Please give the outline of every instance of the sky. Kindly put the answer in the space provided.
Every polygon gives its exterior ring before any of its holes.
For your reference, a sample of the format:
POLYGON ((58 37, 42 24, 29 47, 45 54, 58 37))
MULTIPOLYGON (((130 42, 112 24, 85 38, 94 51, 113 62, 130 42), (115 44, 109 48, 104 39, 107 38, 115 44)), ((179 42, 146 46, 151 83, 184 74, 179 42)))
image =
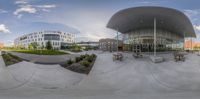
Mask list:
POLYGON ((12 45, 15 38, 24 34, 40 31, 47 30, 59 30, 65 32, 70 32, 75 33, 77 37, 76 41, 97 41, 102 38, 111 38, 116 36, 116 31, 106 28, 106 26, 109 20, 114 14, 120 10, 132 7, 145 6, 157 6, 173 8, 181 11, 187 15, 191 21, 194 27, 195 31, 197 35, 197 40, 200 40, 200 8, 199 3, 200 5, 200 0, 0 0, 0 42, 2 42, 6 45, 12 45))

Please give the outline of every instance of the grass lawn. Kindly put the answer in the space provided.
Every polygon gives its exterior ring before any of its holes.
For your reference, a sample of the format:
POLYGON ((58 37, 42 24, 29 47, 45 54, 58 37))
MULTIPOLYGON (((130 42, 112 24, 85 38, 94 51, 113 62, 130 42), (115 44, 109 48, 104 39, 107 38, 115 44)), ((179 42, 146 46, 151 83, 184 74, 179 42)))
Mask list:
POLYGON ((13 52, 26 53, 30 54, 43 55, 60 55, 69 54, 67 53, 56 50, 16 50, 13 52))
POLYGON ((8 66, 22 61, 22 59, 9 53, 5 54, 2 54, 2 56, 4 60, 6 66, 8 66))

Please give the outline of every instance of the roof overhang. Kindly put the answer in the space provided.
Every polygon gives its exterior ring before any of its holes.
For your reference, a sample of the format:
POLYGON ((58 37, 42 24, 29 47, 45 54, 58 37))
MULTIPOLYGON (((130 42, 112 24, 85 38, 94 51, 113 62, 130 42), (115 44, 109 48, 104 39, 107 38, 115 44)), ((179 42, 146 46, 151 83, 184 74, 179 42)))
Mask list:
POLYGON ((161 29, 172 32, 172 33, 176 33, 182 36, 183 37, 196 37, 196 35, 192 24, 187 16, 183 13, 175 9, 162 7, 144 6, 140 7, 137 7, 125 9, 118 12, 112 16, 107 25, 107 27, 118 31, 122 33, 126 33, 132 31, 140 29, 143 29, 148 28, 146 29, 152 28, 153 30, 154 24, 154 19, 156 19, 157 29, 161 29))

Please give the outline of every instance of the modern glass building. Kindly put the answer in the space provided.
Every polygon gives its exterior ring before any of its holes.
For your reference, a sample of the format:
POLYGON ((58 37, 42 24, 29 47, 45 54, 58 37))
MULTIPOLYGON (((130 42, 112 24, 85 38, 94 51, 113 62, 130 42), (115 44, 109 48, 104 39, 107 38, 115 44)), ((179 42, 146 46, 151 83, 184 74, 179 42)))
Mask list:
POLYGON ((146 50, 152 51, 156 43, 157 50, 179 48, 184 48, 184 39, 188 37, 196 37, 195 30, 194 32, 193 26, 187 16, 183 13, 175 9, 162 7, 144 6, 140 7, 137 7, 125 9, 118 12, 112 16, 107 25, 107 27, 115 30, 122 33, 124 37, 123 38, 124 44, 130 45, 129 46, 128 50, 133 50, 132 46, 136 45, 140 46, 142 51, 148 51, 146 50), (155 42, 154 41, 155 38, 155 42))
POLYGON ((113 51, 117 51, 117 49, 121 51, 122 50, 123 42, 120 40, 117 41, 116 39, 104 38, 106 39, 100 39, 99 42, 99 49, 103 51, 108 51, 112 52, 113 51))

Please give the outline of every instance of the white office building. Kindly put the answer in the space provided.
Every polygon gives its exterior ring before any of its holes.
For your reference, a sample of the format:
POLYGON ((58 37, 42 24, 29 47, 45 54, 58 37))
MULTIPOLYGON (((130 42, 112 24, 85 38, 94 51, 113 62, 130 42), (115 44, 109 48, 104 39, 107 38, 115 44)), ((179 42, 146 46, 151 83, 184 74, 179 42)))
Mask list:
POLYGON ((61 49, 63 47, 68 46, 74 43, 75 43, 75 35, 73 33, 69 33, 58 31, 39 31, 41 32, 37 32, 26 34, 15 39, 14 43, 15 47, 21 47, 28 48, 29 44, 34 43, 32 42, 36 42, 39 46, 37 47, 41 48, 45 48, 47 42, 50 41, 53 48, 54 49, 61 49))

